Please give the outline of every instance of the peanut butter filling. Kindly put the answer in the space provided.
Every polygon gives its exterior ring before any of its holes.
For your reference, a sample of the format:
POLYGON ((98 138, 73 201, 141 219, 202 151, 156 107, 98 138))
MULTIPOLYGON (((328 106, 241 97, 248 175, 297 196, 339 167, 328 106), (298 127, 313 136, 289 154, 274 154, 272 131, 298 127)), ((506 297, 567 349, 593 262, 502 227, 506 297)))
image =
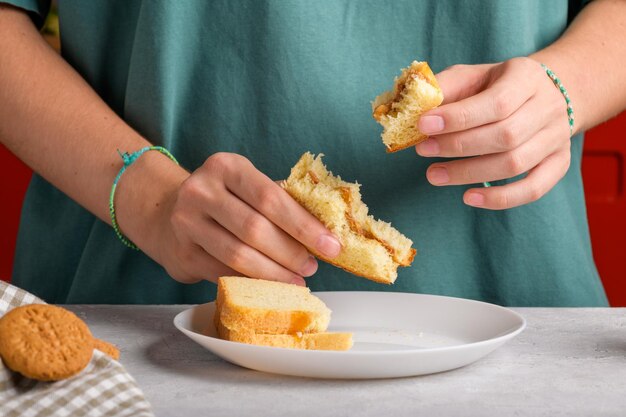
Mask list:
POLYGON ((380 243, 388 252, 394 260, 394 261, 398 262, 395 256, 395 252, 393 248, 386 242, 380 239, 367 230, 364 230, 356 221, 353 217, 351 211, 352 198, 352 194, 350 189, 346 187, 340 187, 339 190, 343 199, 348 206, 348 210, 346 210, 345 216, 351 230, 355 233, 362 236, 367 239, 374 240, 380 243))
POLYGON ((373 113, 373 118, 378 121, 384 116, 388 115, 391 110, 391 103, 386 103, 378 106, 376 108, 373 113))
MULTIPOLYGON (((397 257, 394 248, 387 242, 379 238, 369 231, 364 229, 355 219, 352 215, 352 191, 347 187, 338 187, 342 198, 348 207, 345 213, 345 217, 351 231, 367 239, 374 240, 380 243, 387 251, 395 262, 402 263, 397 257)), ((312 171, 310 170, 306 172, 310 179, 314 184, 318 184, 320 181, 317 175, 312 171)))
POLYGON ((425 65, 422 65, 417 68, 410 68, 398 79, 396 84, 394 87, 394 97, 386 103, 381 104, 374 109, 373 118, 378 121, 384 116, 396 117, 398 112, 393 109, 393 105, 401 100, 409 80, 418 78, 427 82, 432 85, 436 85, 435 80, 430 77, 430 74, 425 74, 425 65))

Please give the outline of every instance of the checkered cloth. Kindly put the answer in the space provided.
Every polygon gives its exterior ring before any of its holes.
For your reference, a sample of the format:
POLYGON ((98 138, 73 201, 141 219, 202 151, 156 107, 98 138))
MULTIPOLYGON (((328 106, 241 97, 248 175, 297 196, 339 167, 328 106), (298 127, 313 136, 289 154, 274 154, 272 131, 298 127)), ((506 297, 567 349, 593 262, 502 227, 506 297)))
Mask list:
MULTIPOLYGON (((93 356, 89 364, 82 372, 72 378, 55 382, 40 382, 22 376, 10 370, 0 361, 0 416, 5 417, 65 416, 127 416, 154 417, 150 406, 135 381, 119 362, 112 359, 100 351, 94 350, 93 356)), ((16 306, 44 302, 31 294, 7 283, 0 281, 0 317, 16 306)))

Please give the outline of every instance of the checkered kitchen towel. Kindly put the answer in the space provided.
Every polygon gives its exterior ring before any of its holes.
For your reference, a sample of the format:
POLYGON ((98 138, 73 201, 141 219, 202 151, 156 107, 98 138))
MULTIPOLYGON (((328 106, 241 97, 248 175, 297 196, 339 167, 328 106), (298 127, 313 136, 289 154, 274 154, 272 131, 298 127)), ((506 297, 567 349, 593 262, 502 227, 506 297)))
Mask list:
MULTIPOLYGON (((135 381, 119 362, 112 359, 100 351, 94 350, 92 360, 82 372, 71 378, 55 382, 41 382, 29 379, 11 371, 0 361, 0 416, 5 417, 65 416, 127 416, 154 417, 150 406, 135 381)), ((0 281, 0 317, 14 307, 35 303, 43 303, 43 301, 29 293, 7 283, 0 281)))

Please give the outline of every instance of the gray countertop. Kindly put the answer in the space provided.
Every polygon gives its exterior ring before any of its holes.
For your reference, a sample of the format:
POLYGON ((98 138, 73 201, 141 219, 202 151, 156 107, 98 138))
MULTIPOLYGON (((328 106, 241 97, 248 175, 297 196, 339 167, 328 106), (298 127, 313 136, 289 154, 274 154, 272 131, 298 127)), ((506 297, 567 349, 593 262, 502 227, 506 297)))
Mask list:
POLYGON ((488 356, 469 366, 445 373, 411 378, 357 381, 318 380, 275 375, 244 369, 221 360, 179 332, 171 323, 175 315, 190 306, 67 306, 86 321, 96 336, 116 344, 121 349, 121 362, 135 378, 151 403, 157 416, 298 416, 458 416, 577 416, 626 415, 626 309, 584 309, 524 308, 514 309, 526 317, 529 326, 523 333, 488 356))

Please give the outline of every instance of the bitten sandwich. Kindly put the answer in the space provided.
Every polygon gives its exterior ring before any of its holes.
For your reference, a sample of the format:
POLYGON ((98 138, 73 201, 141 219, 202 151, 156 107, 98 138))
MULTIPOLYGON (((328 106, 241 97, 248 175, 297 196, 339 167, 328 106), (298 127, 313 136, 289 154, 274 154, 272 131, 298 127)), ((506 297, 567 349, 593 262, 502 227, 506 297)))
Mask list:
POLYGON ((440 105, 443 100, 443 94, 432 71, 426 62, 413 61, 409 67, 403 69, 401 75, 395 79, 393 90, 379 95, 372 103, 373 118, 383 126, 382 140, 386 147, 388 152, 395 152, 417 144, 425 140, 427 136, 419 131, 418 123, 422 114, 440 105))
POLYGON ((345 182, 328 171, 322 162, 322 154, 315 157, 307 151, 292 169, 289 177, 283 184, 283 188, 298 202, 325 225, 340 241, 342 249, 339 255, 330 260, 311 248, 307 248, 317 257, 352 273, 377 282, 389 284, 393 283, 397 276, 397 267, 402 266, 410 266, 416 252, 412 247, 413 242, 387 223, 373 218, 368 212, 368 207, 361 201, 360 184, 345 182))

